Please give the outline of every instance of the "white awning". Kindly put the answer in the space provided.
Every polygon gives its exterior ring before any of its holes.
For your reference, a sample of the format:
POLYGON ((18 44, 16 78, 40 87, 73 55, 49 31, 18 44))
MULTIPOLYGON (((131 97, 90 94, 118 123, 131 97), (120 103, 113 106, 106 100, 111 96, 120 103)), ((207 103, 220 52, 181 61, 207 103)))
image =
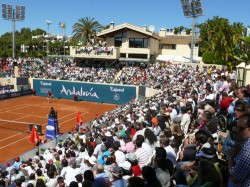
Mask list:
POLYGON ((146 59, 138 58, 121 58, 123 57, 119 58, 119 61, 130 62, 142 62, 146 63, 150 60, 146 59))
MULTIPOLYGON (((155 59, 158 61, 173 62, 183 62, 187 63, 190 62, 190 58, 185 56, 171 55, 157 55, 159 56, 155 59)), ((197 57, 192 59, 194 60, 192 61, 199 62, 201 61, 201 57, 197 57)))

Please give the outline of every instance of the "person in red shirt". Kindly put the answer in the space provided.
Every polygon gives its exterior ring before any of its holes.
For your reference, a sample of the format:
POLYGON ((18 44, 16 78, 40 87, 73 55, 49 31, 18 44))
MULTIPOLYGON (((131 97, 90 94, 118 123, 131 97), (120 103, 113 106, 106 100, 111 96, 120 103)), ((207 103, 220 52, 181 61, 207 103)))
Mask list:
POLYGON ((135 177, 140 176, 141 176, 142 172, 140 166, 138 165, 137 158, 135 154, 136 153, 129 153, 128 156, 128 160, 131 164, 131 168, 132 172, 135 177))
POLYGON ((220 103, 219 109, 221 110, 219 111, 227 112, 227 110, 230 104, 234 99, 235 98, 229 97, 228 98, 228 94, 226 92, 222 92, 222 99, 220 103))
POLYGON ((77 102, 78 102, 78 95, 76 94, 74 94, 74 101, 77 102))
POLYGON ((50 103, 50 99, 51 101, 52 95, 53 95, 51 91, 48 91, 47 102, 50 103))

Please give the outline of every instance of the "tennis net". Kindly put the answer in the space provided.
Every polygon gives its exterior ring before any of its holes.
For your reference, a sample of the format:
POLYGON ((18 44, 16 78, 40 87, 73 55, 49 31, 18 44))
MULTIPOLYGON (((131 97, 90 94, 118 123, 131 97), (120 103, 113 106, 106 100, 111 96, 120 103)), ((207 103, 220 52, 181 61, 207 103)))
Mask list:
POLYGON ((25 133, 30 133, 34 124, 35 125, 38 127, 38 133, 41 134, 42 132, 42 126, 40 124, 36 124, 27 122, 14 121, 8 120, 4 120, 0 119, 0 129, 4 129, 12 131, 20 132, 25 133))

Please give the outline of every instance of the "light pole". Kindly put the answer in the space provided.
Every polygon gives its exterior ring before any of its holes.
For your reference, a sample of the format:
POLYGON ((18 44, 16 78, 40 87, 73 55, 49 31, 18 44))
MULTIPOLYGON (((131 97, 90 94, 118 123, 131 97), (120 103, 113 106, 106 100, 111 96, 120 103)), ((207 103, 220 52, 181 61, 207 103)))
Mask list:
POLYGON ((192 18, 192 33, 191 44, 190 61, 192 64, 193 60, 193 54, 194 46, 195 28, 195 24, 196 18, 203 15, 203 10, 201 6, 201 0, 191 0, 191 2, 188 0, 181 0, 183 11, 185 17, 192 18))
POLYGON ((23 21, 25 18, 25 6, 16 5, 16 9, 12 8, 12 5, 2 4, 2 17, 4 20, 8 20, 12 21, 12 37, 13 35, 12 44, 12 56, 14 60, 15 58, 15 26, 15 22, 18 21, 23 21))
POLYGON ((49 32, 49 26, 50 26, 52 22, 48 20, 45 20, 46 23, 48 27, 47 39, 48 37, 47 42, 47 57, 49 54, 49 38, 50 40, 49 35, 50 35, 49 32))

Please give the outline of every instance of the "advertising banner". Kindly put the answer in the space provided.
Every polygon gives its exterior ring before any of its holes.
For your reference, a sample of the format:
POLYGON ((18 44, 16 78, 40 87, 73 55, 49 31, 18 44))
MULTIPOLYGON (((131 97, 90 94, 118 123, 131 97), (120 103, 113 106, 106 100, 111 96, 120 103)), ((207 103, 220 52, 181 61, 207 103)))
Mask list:
POLYGON ((37 79, 33 79, 33 87, 36 91, 36 95, 43 96, 47 97, 48 91, 52 92, 54 98, 58 98, 71 99, 73 100, 75 94, 78 95, 78 99, 86 101, 106 103, 121 104, 125 104, 130 101, 134 98, 136 98, 136 87, 134 86, 106 85, 108 84, 96 84, 77 82, 57 81, 53 80, 37 79))
POLYGON ((48 121, 46 128, 46 139, 53 139, 58 135, 59 135, 58 119, 54 118, 50 118, 49 116, 48 121))

